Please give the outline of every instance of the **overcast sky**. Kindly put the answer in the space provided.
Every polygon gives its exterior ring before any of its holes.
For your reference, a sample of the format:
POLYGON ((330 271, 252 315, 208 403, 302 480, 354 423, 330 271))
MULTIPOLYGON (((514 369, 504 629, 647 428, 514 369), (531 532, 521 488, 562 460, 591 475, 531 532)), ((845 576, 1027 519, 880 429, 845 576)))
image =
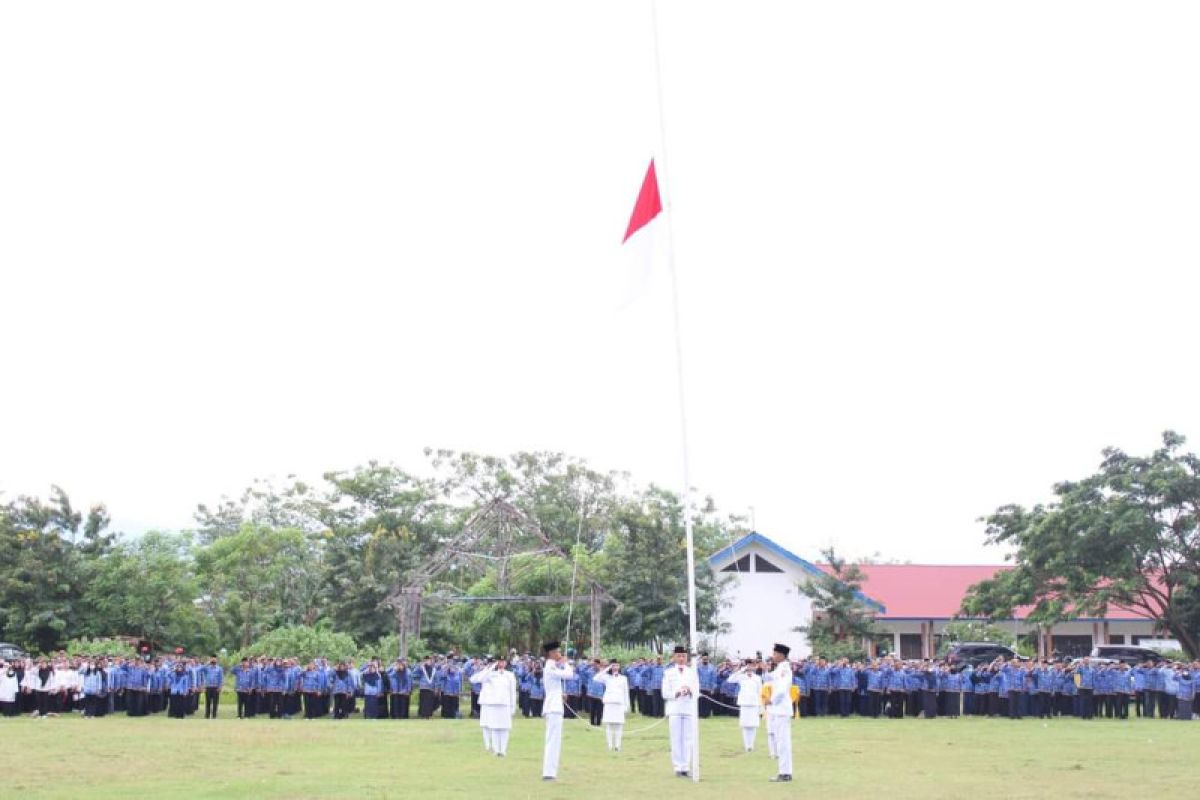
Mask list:
MULTIPOLYGON (((648 2, 122 2, 0 3, 0 340, 2 348, 0 487, 8 497, 61 485, 80 503, 105 501, 123 530, 188 527, 195 504, 238 492, 255 477, 317 474, 379 458, 420 470, 424 445, 481 451, 559 450, 675 488, 680 482, 670 307, 661 262, 629 306, 621 238, 648 160, 661 149, 648 2)), ((1200 295, 1200 4, 1193 2, 662 2, 659 11, 664 78, 667 187, 674 214, 695 486, 733 513, 754 506, 758 529, 809 558, 831 541, 845 552, 936 562, 997 562, 976 519, 1002 503, 1046 500, 1053 481, 1085 475, 1106 445, 1148 452, 1166 427, 1200 439, 1196 298, 1200 295)))

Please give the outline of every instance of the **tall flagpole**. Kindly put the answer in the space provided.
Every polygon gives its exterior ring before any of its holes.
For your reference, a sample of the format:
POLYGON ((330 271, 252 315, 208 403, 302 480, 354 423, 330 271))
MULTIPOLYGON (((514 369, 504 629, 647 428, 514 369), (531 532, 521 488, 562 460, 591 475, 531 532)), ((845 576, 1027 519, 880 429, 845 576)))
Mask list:
MULTIPOLYGON (((698 663, 698 644, 695 575, 694 538, 691 510, 688 435, 682 340, 678 291, 678 280, 674 257, 673 214, 671 200, 666 142, 666 132, 661 61, 656 0, 651 0, 651 7, 660 134, 661 191, 666 220, 668 260, 671 290, 680 430, 682 485, 681 503, 685 529, 688 597, 689 651, 694 665, 698 663)), ((700 776, 698 720, 693 715, 691 779, 698 781, 700 776)))

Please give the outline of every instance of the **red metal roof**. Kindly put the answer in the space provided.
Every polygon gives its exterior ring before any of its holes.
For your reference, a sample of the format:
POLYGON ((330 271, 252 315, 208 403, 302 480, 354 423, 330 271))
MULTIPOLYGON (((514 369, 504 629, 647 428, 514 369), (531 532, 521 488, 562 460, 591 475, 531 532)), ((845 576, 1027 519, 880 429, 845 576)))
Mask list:
MULTIPOLYGON (((942 565, 883 564, 879 565, 859 565, 866 578, 861 588, 863 593, 886 607, 886 613, 879 615, 879 619, 943 619, 953 617, 958 613, 967 590, 970 586, 1012 567, 999 565, 942 565)), ((1111 607, 1107 619, 1147 619, 1142 613, 1111 607)), ((1015 616, 1020 619, 1025 617, 1029 611, 1028 607, 1016 609, 1015 616)), ((819 563, 819 568, 828 573, 830 567, 819 563)))

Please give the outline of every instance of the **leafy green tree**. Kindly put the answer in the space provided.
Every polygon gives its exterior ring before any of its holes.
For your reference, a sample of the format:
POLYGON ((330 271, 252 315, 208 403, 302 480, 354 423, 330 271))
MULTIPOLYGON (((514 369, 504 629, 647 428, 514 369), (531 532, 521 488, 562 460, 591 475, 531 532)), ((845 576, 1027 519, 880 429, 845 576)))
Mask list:
POLYGON ((314 543, 304 532, 294 529, 273 529, 246 523, 238 533, 223 537, 195 550, 197 574, 202 592, 201 604, 216 623, 223 643, 245 648, 267 630, 282 625, 312 624, 315 620, 314 602, 320 577, 315 569, 314 543))
POLYGON ((94 635, 129 635, 153 641, 162 646, 181 646, 191 651, 210 649, 216 642, 216 627, 198 606, 200 593, 190 552, 191 542, 189 535, 149 532, 137 539, 120 543, 100 562, 86 592, 87 604, 95 610, 94 635))
MULTIPOLYGON (((610 523, 612 527, 597 561, 596 576, 625 607, 608 618, 606 639, 634 643, 652 643, 658 651, 666 641, 686 641, 688 636, 686 547, 681 505, 676 495, 652 485, 647 489, 621 501, 614 510, 610 523)), ((711 630, 719 601, 719 587, 710 570, 703 568, 704 559, 726 542, 725 531, 715 519, 711 503, 694 520, 696 574, 698 630, 711 630)))
POLYGON ((92 507, 86 516, 74 509, 66 493, 55 485, 48 501, 23 496, 0 508, 0 634, 33 650, 47 651, 57 648, 74 632, 85 631, 89 628, 90 610, 82 600, 85 588, 97 564, 110 549, 113 536, 105 532, 110 520, 103 505, 92 507))
POLYGON ((1163 434, 1162 447, 1145 457, 1131 456, 1115 448, 1106 449, 1098 471, 1080 480, 1055 485, 1056 502, 1027 509, 1016 505, 1003 506, 987 518, 987 542, 1014 548, 1015 568, 974 586, 963 603, 967 614, 1007 618, 1018 605, 1034 606, 1028 617, 1031 622, 1052 623, 1075 616, 1103 616, 1113 607, 1132 610, 1152 618, 1173 635, 1192 658, 1200 655, 1200 638, 1188 605, 1200 575, 1200 459, 1183 449, 1185 438, 1170 431, 1163 434))
POLYGON ((863 641, 875 634, 874 609, 862 600, 862 587, 865 577, 858 564, 849 563, 831 547, 821 552, 830 572, 797 587, 812 599, 813 618, 809 625, 798 627, 798 631, 806 633, 815 654, 830 658, 861 658, 867 654, 863 641))

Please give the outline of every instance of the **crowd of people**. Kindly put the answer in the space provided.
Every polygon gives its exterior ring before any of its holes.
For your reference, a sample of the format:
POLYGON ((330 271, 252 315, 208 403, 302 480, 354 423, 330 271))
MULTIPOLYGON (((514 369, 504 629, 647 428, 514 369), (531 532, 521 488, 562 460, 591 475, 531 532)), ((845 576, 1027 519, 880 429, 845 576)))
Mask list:
MULTIPOLYGON (((244 659, 227 670, 215 656, 204 660, 175 654, 161 657, 57 657, 0 662, 0 714, 42 717, 75 712, 92 719, 109 714, 191 716, 203 709, 206 718, 217 718, 226 681, 235 692, 237 718, 347 718, 358 713, 365 719, 481 717, 480 696, 488 685, 472 679, 487 670, 511 675, 514 711, 529 719, 544 716, 546 658, 514 652, 499 658, 428 655, 413 662, 372 659, 361 662, 275 658, 244 659)), ((864 662, 815 658, 790 661, 793 717, 853 716, 930 719, 940 716, 1126 718, 1130 716, 1192 719, 1200 664, 1144 663, 1136 666, 1083 659, 1073 661, 1013 660, 961 667, 937 660, 907 661, 885 657, 864 662)), ((573 674, 561 680, 564 712, 599 727, 619 695, 621 712, 663 718, 671 698, 662 685, 670 666, 660 657, 635 660, 625 665, 597 659, 567 659, 573 674)), ((769 668, 761 659, 713 662, 703 654, 696 661, 699 717, 739 716, 744 703, 746 670, 762 676, 769 668)))

